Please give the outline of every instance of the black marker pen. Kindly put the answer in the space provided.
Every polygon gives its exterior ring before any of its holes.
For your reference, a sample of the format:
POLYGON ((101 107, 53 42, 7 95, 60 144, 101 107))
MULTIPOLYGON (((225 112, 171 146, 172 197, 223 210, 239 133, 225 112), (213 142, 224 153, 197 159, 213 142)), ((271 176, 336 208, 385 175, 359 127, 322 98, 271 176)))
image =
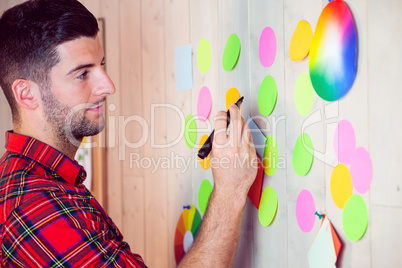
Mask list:
MULTIPOLYGON (((208 156, 212 149, 213 140, 214 136, 214 129, 211 134, 210 134, 208 138, 200 149, 198 153, 198 157, 202 159, 204 159, 208 156)), ((244 97, 243 95, 235 104, 238 108, 242 104, 244 97)), ((230 114, 228 109, 227 112, 227 127, 230 123, 230 114)))

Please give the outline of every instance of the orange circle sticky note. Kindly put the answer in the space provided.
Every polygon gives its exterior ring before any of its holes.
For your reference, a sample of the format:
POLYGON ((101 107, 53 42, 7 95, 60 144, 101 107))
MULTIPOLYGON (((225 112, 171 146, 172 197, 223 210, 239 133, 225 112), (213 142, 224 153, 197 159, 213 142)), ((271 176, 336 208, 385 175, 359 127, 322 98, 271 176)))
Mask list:
POLYGON ((331 176, 330 186, 331 192, 332 197, 334 202, 338 208, 343 209, 346 203, 353 193, 352 179, 348 167, 342 164, 338 164, 334 169, 331 176))
POLYGON ((239 91, 235 88, 231 88, 227 91, 226 96, 226 110, 228 110, 230 105, 233 104, 234 104, 240 99, 240 95, 239 91))
MULTIPOLYGON (((210 168, 210 154, 204 159, 199 158, 199 162, 201 166, 204 170, 206 170, 210 168)), ((202 136, 200 142, 198 151, 201 148, 208 138, 208 134, 207 136, 206 134, 202 136)))

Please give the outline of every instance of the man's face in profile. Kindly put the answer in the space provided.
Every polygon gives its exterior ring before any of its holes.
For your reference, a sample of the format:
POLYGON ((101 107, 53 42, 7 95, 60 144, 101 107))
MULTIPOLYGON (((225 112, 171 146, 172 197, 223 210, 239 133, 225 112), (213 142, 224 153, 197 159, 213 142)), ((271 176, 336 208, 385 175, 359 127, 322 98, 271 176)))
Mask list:
POLYGON ((58 64, 52 68, 49 74, 50 83, 50 87, 41 91, 44 116, 55 132, 62 138, 71 138, 71 134, 77 139, 81 139, 86 136, 91 136, 101 132, 105 125, 105 121, 103 114, 105 104, 106 96, 115 93, 115 88, 112 82, 103 69, 104 59, 104 53, 98 37, 94 38, 82 37, 81 38, 61 44, 57 48, 60 60, 58 64))

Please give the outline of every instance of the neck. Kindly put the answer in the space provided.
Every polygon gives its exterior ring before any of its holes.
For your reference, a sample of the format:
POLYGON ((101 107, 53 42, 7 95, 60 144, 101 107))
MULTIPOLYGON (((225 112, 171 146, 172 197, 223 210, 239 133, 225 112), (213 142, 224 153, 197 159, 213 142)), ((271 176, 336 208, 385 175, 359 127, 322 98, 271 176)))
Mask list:
POLYGON ((44 128, 39 127, 35 128, 31 127, 26 127, 22 124, 18 125, 14 125, 14 130, 13 128, 14 133, 15 133, 31 137, 41 141, 49 145, 62 153, 71 159, 74 159, 81 140, 73 139, 74 144, 70 141, 64 133, 58 133, 58 130, 54 131, 52 127, 44 128))

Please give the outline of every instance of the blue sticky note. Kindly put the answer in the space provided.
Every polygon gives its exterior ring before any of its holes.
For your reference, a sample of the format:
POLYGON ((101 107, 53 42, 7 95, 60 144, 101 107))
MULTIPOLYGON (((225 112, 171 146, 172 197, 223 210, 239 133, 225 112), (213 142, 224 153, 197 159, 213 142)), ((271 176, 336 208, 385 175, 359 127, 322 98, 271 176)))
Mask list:
POLYGON ((176 90, 179 91, 193 88, 193 74, 192 51, 192 44, 188 44, 175 48, 175 63, 176 85, 176 90))
POLYGON ((257 154, 261 160, 264 158, 264 153, 266 142, 266 138, 250 116, 249 115, 247 122, 248 126, 249 124, 250 131, 252 135, 254 144, 256 151, 257 154))

